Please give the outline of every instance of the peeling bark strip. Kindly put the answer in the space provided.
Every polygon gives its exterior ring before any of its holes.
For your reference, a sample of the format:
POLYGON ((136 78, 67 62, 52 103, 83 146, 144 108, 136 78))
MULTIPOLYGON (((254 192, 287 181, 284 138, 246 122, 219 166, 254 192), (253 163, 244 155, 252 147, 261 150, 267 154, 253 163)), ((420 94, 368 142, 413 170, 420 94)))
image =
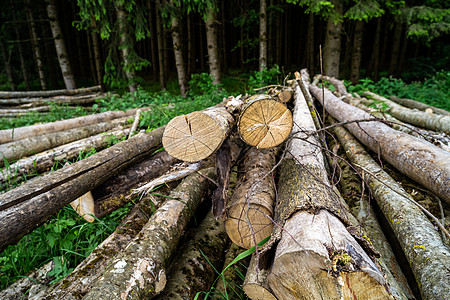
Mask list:
POLYGON ((380 101, 389 107, 385 111, 398 119, 411 124, 424 128, 436 131, 450 133, 450 116, 442 115, 438 115, 430 114, 425 112, 414 110, 404 107, 390 100, 376 94, 367 91, 363 94, 373 99, 380 101))
POLYGON ((12 244, 44 222, 53 214, 57 212, 67 204, 99 185, 133 163, 141 160, 150 155, 161 146, 161 140, 164 126, 150 132, 137 135, 130 139, 117 144, 83 160, 35 180, 22 185, 12 190, 0 195, 0 252, 8 245, 12 244))
MULTIPOLYGON (((99 123, 135 114, 136 109, 130 109, 125 112, 123 111, 110 111, 98 114, 84 116, 71 119, 63 120, 49 123, 26 126, 12 129, 0 130, 0 144, 6 143, 30 137, 44 134, 52 132, 56 132, 65 130, 99 123)), ((145 110, 145 108, 140 108, 141 110, 145 110)))
MULTIPOLYGON (((110 299, 131 299, 139 295, 146 298, 150 298, 158 294, 165 288, 167 280, 166 268, 170 257, 175 250, 180 237, 199 204, 207 194, 211 183, 207 178, 198 174, 192 174, 183 180, 169 195, 170 199, 161 207, 157 211, 143 228, 139 234, 123 251, 119 253, 113 261, 110 268, 83 299, 87 300, 110 299)), ((205 170, 206 176, 214 176, 214 170, 210 168, 205 170)))
POLYGON ((239 118, 238 128, 240 136, 244 142, 252 146, 263 149, 277 146, 286 140, 290 133, 293 125, 291 113, 284 104, 267 95, 260 94, 250 97, 245 103, 239 118))
POLYGON ((89 93, 94 92, 101 92, 101 85, 91 87, 75 89, 68 90, 68 89, 59 90, 37 91, 18 91, 10 92, 0 91, 0 99, 20 98, 37 97, 49 97, 67 95, 73 95, 89 93))
POLYGON ((168 269, 168 277, 167 284, 163 292, 156 298, 160 300, 173 299, 193 299, 198 291, 205 291, 209 290, 214 279, 217 275, 215 271, 220 269, 224 259, 224 252, 229 241, 226 236, 223 219, 215 220, 214 216, 210 211, 197 229, 193 238, 182 246, 182 254, 173 261, 168 269))
POLYGON ((420 109, 418 110, 426 111, 427 109, 431 109, 432 113, 442 115, 450 116, 450 112, 447 111, 443 109, 437 108, 433 106, 422 103, 415 100, 396 97, 397 96, 390 96, 389 98, 393 101, 399 104, 412 109, 420 109))
MULTIPOLYGON (((442 199, 450 203, 450 156, 450 152, 441 149, 427 142, 391 128, 388 126, 379 122, 360 122, 357 124, 350 124, 346 125, 350 132, 373 151, 378 154, 401 172, 431 190, 442 199)), ((326 110, 335 118, 341 122, 368 119, 372 119, 371 115, 357 108, 342 101, 333 95, 329 90, 325 89, 325 102, 322 98, 322 90, 310 84, 309 89, 314 96, 324 105, 326 110)))
POLYGON ((159 196, 150 196, 140 202, 131 210, 112 234, 93 250, 91 254, 78 265, 72 273, 52 287, 47 293, 45 297, 38 300, 62 299, 69 300, 82 299, 96 282, 102 276, 118 253, 128 245, 148 221, 153 212, 151 207, 157 208, 164 202, 166 198, 159 196))
POLYGON ((340 142, 346 151, 347 156, 352 163, 363 168, 364 177, 370 188, 374 197, 393 230, 409 262, 421 291, 423 299, 443 299, 450 294, 450 271, 448 262, 450 261, 450 251, 443 243, 438 233, 432 224, 418 207, 412 203, 412 199, 404 189, 399 185, 386 173, 380 167, 354 138, 345 129, 337 129, 336 132, 340 142))
POLYGON ((268 285, 278 299, 333 299, 358 297, 376 299, 388 299, 392 297, 387 290, 383 275, 371 259, 348 231, 341 220, 347 220, 348 211, 340 204, 339 196, 334 191, 328 180, 318 138, 312 135, 308 137, 305 132, 313 132, 315 128, 308 106, 297 83, 295 99, 294 121, 297 125, 302 123, 302 128, 294 128, 294 134, 287 147, 288 154, 281 165, 277 204, 275 208, 275 220, 277 224, 272 240, 279 240, 276 250, 271 272, 267 277, 268 285))
POLYGON ((17 141, 4 144, 0 144, 0 166, 4 166, 4 159, 8 160, 10 163, 25 156, 30 156, 48 149, 53 148, 97 134, 114 129, 116 127, 122 126, 127 124, 127 117, 123 117, 112 121, 95 124, 77 128, 70 129, 60 132, 54 132, 37 136, 30 137, 17 141))
POLYGON ((229 134, 234 123, 232 115, 227 112, 225 108, 221 107, 212 107, 207 109, 185 115, 178 116, 174 118, 168 123, 163 136, 163 144, 166 151, 171 155, 181 160, 191 162, 199 161, 206 158, 215 152, 222 144, 229 134))
POLYGON ((273 209, 275 197, 275 188, 272 174, 269 174, 276 162, 276 150, 262 150, 252 147, 247 152, 243 160, 238 169, 240 175, 228 209, 227 217, 225 224, 228 235, 233 242, 241 247, 248 249, 254 246, 273 232, 273 209))

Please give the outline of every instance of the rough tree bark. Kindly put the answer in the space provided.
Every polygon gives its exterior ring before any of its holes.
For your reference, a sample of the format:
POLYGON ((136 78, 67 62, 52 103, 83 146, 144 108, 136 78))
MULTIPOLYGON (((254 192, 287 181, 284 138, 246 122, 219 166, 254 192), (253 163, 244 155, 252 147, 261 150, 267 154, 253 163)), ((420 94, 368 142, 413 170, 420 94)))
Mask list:
POLYGON ((227 217, 225 224, 228 235, 233 242, 241 247, 248 249, 257 244, 272 233, 273 227, 273 209, 275 198, 275 189, 273 176, 270 172, 276 163, 276 150, 262 150, 252 147, 246 153, 238 169, 239 177, 234 192, 227 210, 227 217))
POLYGON ((206 35, 208 56, 208 60, 209 68, 210 72, 213 77, 213 84, 221 84, 221 76, 219 55, 218 46, 218 42, 216 26, 216 19, 215 4, 212 5, 215 7, 210 7, 205 17, 206 35))
POLYGON ((296 104, 294 112, 294 122, 302 126, 287 146, 287 154, 280 167, 280 177, 278 187, 278 199, 275 211, 275 221, 277 225, 271 241, 279 240, 276 250, 271 272, 267 277, 268 283, 275 296, 280 299, 338 299, 342 297, 358 297, 376 299, 388 299, 392 297, 386 289, 386 282, 382 274, 365 251, 347 230, 344 223, 348 224, 347 211, 340 203, 339 197, 333 189, 328 180, 318 138, 305 134, 316 130, 307 104, 297 84, 296 91, 296 104))
POLYGON ((70 129, 103 122, 131 115, 135 113, 136 109, 131 109, 126 111, 112 111, 91 115, 84 116, 71 119, 63 120, 49 123, 39 124, 21 127, 13 129, 0 130, 0 144, 16 141, 22 139, 47 133, 62 131, 70 129))
MULTIPOLYGON (((326 28, 326 32, 324 48, 323 59, 324 60, 323 65, 325 75, 337 77, 339 76, 340 53, 341 45, 342 23, 338 21, 333 17, 329 17, 326 28), (337 22, 337 24, 334 23, 337 22)), ((334 0, 333 3, 335 5, 335 9, 338 14, 343 14, 343 4, 342 0, 334 0)))
POLYGON ((267 17, 266 0, 260 0, 260 6, 259 23, 260 21, 259 28, 259 71, 261 72, 267 68, 267 17))
POLYGON ((158 55, 159 73, 159 78, 161 89, 161 90, 165 90, 166 88, 165 75, 164 52, 165 54, 163 38, 163 33, 161 17, 161 4, 160 0, 157 0, 156 3, 156 12, 155 12, 157 40, 158 55))
MULTIPOLYGON (((175 56, 175 63, 178 76, 178 81, 182 97, 186 97, 187 90, 186 81, 187 83, 186 72, 184 62, 182 40, 181 38, 179 25, 180 21, 177 15, 172 15, 171 17, 170 26, 172 38, 174 54, 175 56)), ((173 7, 174 5, 172 2, 171 4, 173 7)))
POLYGON ((450 251, 444 244, 440 236, 432 224, 413 201, 406 191, 398 184, 377 164, 357 141, 344 129, 335 130, 340 142, 343 146, 350 161, 361 169, 374 197, 399 241, 403 251, 409 262, 421 291, 422 299, 442 299, 450 294, 450 278, 448 264, 450 257, 450 251))
POLYGON ((56 0, 46 0, 47 10, 50 26, 54 40, 56 50, 58 59, 66 89, 71 90, 75 89, 76 85, 72 70, 70 64, 69 58, 64 41, 62 32, 58 18, 56 4, 56 0))
POLYGON ((231 129, 234 124, 234 120, 232 116, 225 108, 216 106, 200 111, 175 117, 168 123, 163 138, 163 144, 166 151, 171 155, 181 160, 191 162, 199 161, 206 158, 215 152, 219 148, 230 133, 231 129))
POLYGON ((437 108, 415 100, 396 97, 397 96, 390 96, 389 98, 393 101, 399 104, 412 109, 417 109, 419 110, 426 111, 427 109, 431 109, 432 113, 442 115, 450 116, 450 112, 447 111, 443 109, 437 108))
POLYGON ((175 258, 168 268, 168 278, 166 286, 164 290, 156 299, 162 300, 169 299, 193 299, 199 291, 208 291, 216 275, 215 270, 219 270, 224 261, 224 252, 229 241, 226 236, 224 224, 222 219, 215 220, 213 213, 209 212, 196 231, 195 235, 185 245, 181 245, 183 251, 181 255, 175 258))
POLYGON ((394 117, 398 119, 407 123, 431 130, 443 132, 450 133, 450 115, 438 115, 430 114, 425 112, 414 110, 404 107, 392 101, 381 96, 375 94, 367 91, 363 94, 373 99, 380 101, 388 106, 385 110, 394 117))
POLYGON ((97 84, 102 85, 103 83, 103 66, 101 52, 101 46, 100 48, 101 43, 99 39, 98 34, 94 32, 91 33, 92 42, 92 46, 94 54, 95 66, 97 82, 97 84))
POLYGON ((117 144, 105 150, 95 154, 81 161, 25 184, 5 193, 0 196, 0 251, 10 244, 17 242, 21 237, 30 232, 67 204, 99 185, 123 169, 151 154, 160 147, 164 126, 150 132, 137 135, 130 139, 117 144))
POLYGON ((362 48, 363 40, 364 26, 365 22, 357 20, 355 26, 355 30, 353 40, 352 54, 351 63, 351 68, 350 79, 354 85, 355 84, 358 83, 360 78, 360 70, 362 55, 362 48))
MULTIPOLYGON (((387 161, 401 172, 429 189, 444 200, 450 203, 450 163, 450 153, 437 147, 432 144, 391 128, 383 123, 375 121, 351 123, 346 125, 347 129, 364 144, 387 161)), ((321 103, 332 116, 341 122, 349 122, 373 119, 371 115, 353 106, 342 101, 332 94, 329 90, 325 89, 325 101, 322 97, 322 89, 310 85, 309 90, 321 103)))
POLYGON ((4 159, 8 160, 10 163, 14 160, 27 156, 33 155, 48 149, 54 148, 63 145, 79 140, 84 139, 90 136, 111 130, 115 128, 123 126, 127 124, 127 117, 122 117, 124 118, 115 119, 111 121, 65 130, 67 131, 55 132, 27 138, 12 142, 3 144, 0 144, 0 166, 4 166, 4 159))
POLYGON ((98 299, 128 299, 137 294, 143 297, 151 298, 164 290, 167 282, 167 274, 166 270, 170 257, 175 250, 181 235, 198 206, 206 195, 211 183, 207 176, 213 176, 213 169, 207 169, 204 176, 193 174, 184 179, 169 195, 170 199, 157 210, 138 235, 128 245, 126 249, 117 255, 112 262, 110 267, 93 287, 89 293, 83 299, 87 300, 98 299))
POLYGON ((291 113, 284 104, 267 95, 260 94, 253 96, 246 100, 239 117, 238 129, 241 139, 248 144, 262 149, 274 147, 285 141, 288 137, 291 131, 293 125, 291 113))

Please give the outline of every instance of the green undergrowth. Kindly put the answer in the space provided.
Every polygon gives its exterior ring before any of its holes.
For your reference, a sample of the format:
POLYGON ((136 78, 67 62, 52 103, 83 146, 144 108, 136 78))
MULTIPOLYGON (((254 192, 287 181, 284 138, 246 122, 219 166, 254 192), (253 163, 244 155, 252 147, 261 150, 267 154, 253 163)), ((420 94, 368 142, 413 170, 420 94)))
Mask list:
POLYGON ((359 84, 354 85, 348 84, 348 91, 359 93, 365 91, 370 91, 385 97, 394 96, 411 99, 430 105, 450 111, 450 71, 440 71, 434 75, 421 81, 416 81, 409 83, 405 83, 405 81, 399 78, 387 77, 383 77, 377 83, 370 79, 361 79, 359 84))

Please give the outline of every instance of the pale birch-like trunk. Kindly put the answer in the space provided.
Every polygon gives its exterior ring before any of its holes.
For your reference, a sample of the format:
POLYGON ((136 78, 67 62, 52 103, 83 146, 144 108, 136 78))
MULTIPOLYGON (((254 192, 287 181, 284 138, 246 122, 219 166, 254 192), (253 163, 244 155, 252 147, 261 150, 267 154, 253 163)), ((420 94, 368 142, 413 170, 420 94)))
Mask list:
POLYGON ((56 4, 55 0, 47 0, 47 12, 49 19, 50 26, 54 40, 56 50, 58 59, 66 89, 71 90, 76 88, 76 85, 69 59, 62 33, 62 32, 58 18, 56 4))
POLYGON ((182 44, 182 40, 179 31, 179 21, 176 16, 172 16, 171 23, 171 30, 175 60, 176 67, 178 76, 178 81, 181 95, 185 98, 187 90, 186 81, 186 74, 184 62, 182 44))
POLYGON ((213 8, 209 8, 205 19, 206 33, 207 42, 208 60, 209 68, 211 76, 212 74, 214 84, 221 84, 221 76, 219 56, 218 47, 218 43, 216 25, 216 13, 213 8))

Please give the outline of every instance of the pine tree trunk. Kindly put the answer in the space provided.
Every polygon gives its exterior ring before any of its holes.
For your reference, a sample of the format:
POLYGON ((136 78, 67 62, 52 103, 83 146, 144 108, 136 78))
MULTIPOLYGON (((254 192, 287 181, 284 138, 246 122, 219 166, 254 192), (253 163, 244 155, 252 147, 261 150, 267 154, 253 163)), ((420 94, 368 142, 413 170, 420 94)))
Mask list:
POLYGON ((165 66, 164 51, 165 53, 164 47, 165 43, 164 42, 164 32, 162 26, 163 26, 161 18, 161 5, 160 0, 157 0, 156 3, 155 19, 156 23, 157 46, 158 50, 158 55, 159 75, 159 79, 162 92, 166 89, 165 72, 166 67, 165 66))
POLYGON ((178 80, 180 91, 182 97, 186 97, 187 88, 186 85, 187 80, 186 79, 186 74, 184 61, 183 54, 183 49, 181 37, 179 31, 180 30, 179 25, 179 21, 177 16, 172 16, 171 23, 171 33, 172 37, 176 68, 178 76, 178 80))
POLYGON ((228 57, 227 40, 227 36, 226 25, 228 21, 226 17, 225 3, 227 3, 225 1, 221 1, 221 31, 220 29, 221 42, 219 55, 221 63, 221 71, 224 75, 228 73, 228 57))
POLYGON ((97 33, 93 32, 91 34, 92 39, 92 43, 94 54, 95 66, 96 72, 97 84, 104 86, 103 85, 103 68, 99 37, 97 33))
POLYGON ((206 32, 208 55, 208 61, 210 73, 212 75, 214 84, 221 84, 221 76, 219 56, 218 45, 217 33, 216 26, 216 14, 213 8, 209 8, 205 20, 206 32))
POLYGON ((353 39, 352 55, 351 62, 351 68, 350 79, 354 85, 355 84, 358 83, 360 78, 360 70, 362 55, 362 47, 364 28, 364 22, 362 21, 356 21, 354 34, 353 39))
POLYGON ((307 39, 306 44, 306 65, 308 70, 312 73, 314 72, 315 68, 314 59, 315 55, 314 48, 314 40, 315 42, 314 36, 315 32, 314 21, 314 14, 309 12, 308 21, 307 39))
POLYGON ((44 64, 42 58, 41 51, 39 47, 37 31, 36 26, 32 12, 31 7, 31 0, 25 0, 25 8, 27 16, 29 27, 31 39, 31 43, 38 72, 40 81, 41 89, 46 91, 47 87, 46 80, 44 69, 44 64))
POLYGON ((89 72, 88 76, 93 79, 93 80, 97 85, 99 80, 96 75, 97 75, 95 63, 94 54, 92 43, 92 39, 91 32, 90 34, 87 30, 85 33, 85 37, 87 42, 87 48, 89 64, 89 72))
POLYGON ((70 64, 69 58, 64 41, 58 17, 56 5, 56 0, 47 0, 47 12, 52 33, 53 36, 58 59, 66 89, 71 90, 76 88, 76 84, 70 64))
POLYGON ((147 5, 149 17, 147 21, 149 22, 150 37, 151 57, 151 66, 154 79, 158 78, 157 77, 157 34, 154 27, 154 17, 155 5, 154 7, 151 1, 147 1, 147 5))
POLYGON ((138 91, 135 80, 135 72, 132 66, 132 62, 130 60, 131 55, 134 50, 134 44, 127 27, 128 27, 128 14, 122 4, 118 3, 115 6, 115 8, 119 25, 119 48, 122 56, 123 62, 123 66, 124 72, 128 81, 128 87, 130 92, 138 91))
POLYGON ((194 47, 195 43, 194 38, 192 32, 192 22, 193 24, 192 18, 193 18, 191 14, 188 14, 187 17, 187 75, 188 79, 190 79, 193 72, 194 72, 195 68, 195 49, 194 47))
POLYGON ((11 65, 11 52, 8 53, 8 52, 4 43, 0 39, 0 51, 2 55, 3 59, 3 62, 5 66, 5 69, 6 75, 8 79, 9 85, 11 90, 14 91, 16 90, 16 86, 14 80, 11 65))
POLYGON ((376 31, 374 40, 373 51, 371 56, 367 74, 369 77, 373 72, 373 77, 375 81, 378 81, 380 69, 380 56, 381 40, 382 22, 382 18, 380 17, 377 21, 376 31))
MULTIPOLYGON (((20 61, 22 75, 25 83, 26 89, 27 91, 30 90, 30 85, 27 68, 26 67, 23 48, 21 43, 19 42, 17 46, 18 46, 19 57, 20 61)), ((19 26, 14 26, 15 36, 17 40, 21 40, 21 36, 19 30, 19 26)), ((11 7, 13 7, 13 12, 12 10, 14 20, 17 21, 17 16, 16 9, 14 6, 14 1, 12 0, 9 2, 11 3, 11 7)))
MULTIPOLYGON (((335 19, 332 17, 330 17, 327 22, 326 32, 323 57, 324 75, 330 76, 338 78, 339 76, 341 45, 342 23, 340 22, 335 25, 335 19)), ((342 0, 333 0, 335 7, 338 14, 343 14, 343 5, 342 0)))
POLYGON ((401 38, 403 27, 401 23, 397 22, 396 21, 394 28, 392 47, 390 58, 389 67, 389 74, 395 76, 397 73, 399 65, 398 66, 399 62, 400 56, 399 58, 402 39, 401 38))
POLYGON ((259 70, 261 72, 265 69, 267 68, 267 17, 266 0, 260 0, 260 11, 259 20, 260 24, 259 29, 259 70))

